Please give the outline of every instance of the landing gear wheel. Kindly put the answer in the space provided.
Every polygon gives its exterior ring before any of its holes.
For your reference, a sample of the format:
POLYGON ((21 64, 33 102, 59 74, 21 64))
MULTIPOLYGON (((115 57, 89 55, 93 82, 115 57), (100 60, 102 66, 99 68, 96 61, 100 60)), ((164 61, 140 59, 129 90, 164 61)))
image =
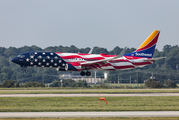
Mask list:
POLYGON ((26 73, 29 71, 26 69, 23 71, 26 73))
POLYGON ((28 71, 26 66, 21 66, 24 70, 25 73, 29 72, 28 71))
POLYGON ((81 71, 80 75, 83 76, 85 75, 85 72, 83 71, 81 71))
POLYGON ((90 76, 91 74, 91 72, 87 71, 86 74, 86 76, 90 76))

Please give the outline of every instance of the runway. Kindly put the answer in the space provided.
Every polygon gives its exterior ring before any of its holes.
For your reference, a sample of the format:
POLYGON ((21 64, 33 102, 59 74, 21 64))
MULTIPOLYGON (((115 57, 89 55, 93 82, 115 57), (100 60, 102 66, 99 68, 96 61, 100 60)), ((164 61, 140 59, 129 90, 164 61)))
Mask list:
MULTIPOLYGON (((99 95, 99 94, 0 94, 0 97, 98 97, 99 95)), ((100 94, 101 95, 99 96, 106 97, 121 97, 119 96, 123 97, 125 96, 127 97, 132 96, 130 97, 134 96, 132 97, 136 96, 137 98, 137 96, 141 97, 148 96, 179 96, 179 93, 132 93, 130 94, 100 94)))
POLYGON ((22 117, 22 118, 26 117, 31 118, 29 117, 33 118, 42 117, 179 117, 179 111, 143 111, 135 111, 131 112, 0 112, 0 118, 13 118, 22 117))

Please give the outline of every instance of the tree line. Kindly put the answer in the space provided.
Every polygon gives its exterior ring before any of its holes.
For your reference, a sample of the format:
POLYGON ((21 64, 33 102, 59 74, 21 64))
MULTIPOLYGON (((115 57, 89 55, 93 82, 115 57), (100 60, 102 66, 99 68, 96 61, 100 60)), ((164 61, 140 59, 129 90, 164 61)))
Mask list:
POLYGON ((23 84, 20 84, 20 81, 17 81, 17 82, 13 80, 4 80, 2 84, 0 84, 0 87, 5 88, 13 88, 26 87, 45 87, 45 84, 44 83, 34 82, 27 82, 23 84))
MULTIPOLYGON (((50 85, 46 85, 46 87, 73 87, 80 88, 78 87, 87 88, 93 88, 95 89, 102 88, 106 89, 110 88, 108 89, 115 88, 122 88, 122 86, 115 86, 115 87, 107 85, 107 84, 102 83, 99 85, 95 85, 92 87, 91 86, 87 84, 87 82, 83 80, 84 81, 80 80, 77 82, 71 79, 66 79, 62 81, 61 80, 53 81, 50 85)), ((0 84, 0 88, 21 88, 23 87, 27 88, 32 87, 45 87, 45 84, 44 83, 34 82, 27 82, 23 84, 20 84, 20 81, 16 82, 13 80, 4 80, 2 84, 0 84)), ((175 82, 171 80, 167 80, 163 83, 159 81, 154 81, 154 80, 150 78, 151 79, 148 79, 145 83, 145 87, 150 88, 174 88, 178 87, 175 82)))
MULTIPOLYGON (((17 81, 17 82, 14 80, 4 80, 0 85, 1 88, 18 88, 22 87, 20 88, 25 87, 25 88, 32 87, 45 87, 45 84, 41 82, 42 83, 36 82, 31 82, 21 83, 20 85, 20 81, 17 81)), ((62 81, 58 80, 53 81, 48 87, 80 87, 87 88, 91 87, 86 83, 86 81, 79 80, 76 84, 76 81, 75 81, 71 79, 66 79, 62 81)))
MULTIPOLYGON (((83 53, 87 53, 91 50, 90 49, 89 47, 85 48, 77 48, 76 46, 72 45, 70 47, 59 45, 61 46, 51 46, 43 49, 37 46, 33 45, 34 46, 25 46, 17 48, 15 47, 11 47, 7 48, 3 47, 0 47, 0 81, 2 84, 4 80, 11 80, 20 81, 20 83, 32 82, 47 83, 51 83, 51 82, 56 80, 57 82, 59 79, 59 74, 65 73, 60 71, 60 72, 53 68, 45 68, 47 69, 39 68, 28 68, 28 73, 24 73, 23 71, 25 71, 21 67, 11 62, 11 59, 19 54, 27 52, 37 51, 52 52, 62 52, 83 53)), ((163 51, 160 51, 156 49, 154 54, 154 58, 157 57, 167 57, 164 59, 158 60, 156 61, 152 64, 140 69, 141 71, 143 71, 138 73, 138 83, 141 83, 151 75, 150 71, 151 72, 153 72, 157 81, 161 81, 168 80, 168 79, 173 80, 177 83, 179 83, 179 53, 179 49, 178 45, 173 46, 169 45, 165 45, 162 50, 163 51), (147 73, 143 73, 144 70, 147 73)), ((129 79, 129 75, 133 76, 137 76, 135 70, 131 70, 130 69, 131 73, 127 74, 123 71, 111 71, 109 74, 109 78, 107 82, 113 81, 112 82, 120 80, 125 78, 129 79)), ((97 47, 96 45, 93 50, 93 54, 98 54, 103 53, 108 54, 117 55, 124 49, 117 46, 113 49, 114 50, 109 51, 105 48, 97 47)), ((132 52, 136 50, 135 48, 128 48, 125 53, 129 53, 132 52)), ((96 75, 103 77, 103 71, 99 71, 96 75)), ((133 80, 137 78, 131 77, 132 81, 133 80)), ((80 74, 75 72, 74 72, 74 74, 80 74)))

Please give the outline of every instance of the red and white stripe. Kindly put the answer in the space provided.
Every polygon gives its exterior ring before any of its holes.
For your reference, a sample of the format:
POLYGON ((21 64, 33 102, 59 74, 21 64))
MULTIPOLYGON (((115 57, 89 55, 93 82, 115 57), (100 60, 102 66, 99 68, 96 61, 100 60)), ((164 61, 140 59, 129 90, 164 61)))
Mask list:
POLYGON ((120 58, 115 59, 107 62, 106 64, 102 62, 98 62, 93 64, 80 64, 82 63, 86 63, 90 61, 104 61, 102 60, 113 58, 118 56, 116 55, 98 54, 90 54, 72 53, 66 53, 56 52, 56 54, 60 56, 64 61, 71 64, 79 71, 80 71, 85 68, 88 68, 89 70, 93 69, 106 70, 121 70, 132 69, 138 67, 142 67, 149 64, 152 64, 152 62, 144 62, 145 58, 146 60, 147 58, 134 57, 128 56, 124 56, 120 58))

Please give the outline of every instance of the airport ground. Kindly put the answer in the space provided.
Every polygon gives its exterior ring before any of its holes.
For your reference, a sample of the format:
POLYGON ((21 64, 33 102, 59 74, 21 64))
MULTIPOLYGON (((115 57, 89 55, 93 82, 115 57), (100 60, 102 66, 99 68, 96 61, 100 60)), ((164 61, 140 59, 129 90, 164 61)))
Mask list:
MULTIPOLYGON (((50 94, 68 94, 75 93, 86 94, 86 93, 90 94, 94 93, 98 95, 99 93, 120 94, 136 94, 143 93, 144 95, 143 97, 135 96, 131 97, 127 96, 115 97, 107 96, 105 97, 109 105, 106 105, 104 101, 101 101, 100 108, 99 107, 99 100, 98 102, 99 97, 0 97, 0 109, 1 113, 4 112, 36 112, 34 111, 41 112, 46 112, 76 111, 155 111, 179 111, 179 96, 145 96, 146 93, 164 93, 162 94, 169 93, 179 93, 179 89, 77 89, 71 89, 67 88, 63 89, 55 88, 20 88, 18 89, 13 88, 9 89, 1 89, 0 92, 1 95, 9 94, 25 94, 29 95, 32 94, 41 96, 41 93, 50 94)), ((90 118, 85 118, 19 118, 17 119, 40 120, 54 120, 58 119, 65 120, 86 120, 90 119, 99 120, 106 120, 104 119, 112 120, 129 119, 127 120, 140 119, 146 119, 150 120, 157 119, 175 120, 179 119, 179 117, 157 117, 159 118, 153 117, 122 117, 103 118, 99 117, 95 118, 90 118)), ((18 118, 0 118, 0 120, 9 119, 13 120, 18 118)))
POLYGON ((137 93, 179 93, 179 89, 178 88, 174 89, 97 89, 81 88, 63 88, 65 89, 57 88, 10 88, 2 89, 1 87, 0 92, 0 94, 95 94, 93 93, 98 94, 120 94, 137 93))
POLYGON ((104 101, 100 101, 100 108, 99 105, 99 97, 1 97, 0 100, 0 112, 62 112, 79 111, 83 112, 84 111, 179 111, 179 96, 160 96, 130 97, 126 97, 122 96, 124 97, 105 97, 108 103, 108 105, 106 105, 104 101))
POLYGON ((85 117, 82 117, 78 118, 0 118, 0 120, 179 120, 179 117, 100 117, 96 118, 90 117, 83 118, 85 117))
POLYGON ((112 118, 119 117, 117 118, 128 117, 141 117, 145 118, 152 117, 167 117, 165 118, 172 117, 179 117, 179 111, 123 111, 117 112, 111 111, 113 112, 0 112, 0 118, 15 118, 19 119, 20 118, 78 118, 89 118, 93 119, 100 118, 112 118))

